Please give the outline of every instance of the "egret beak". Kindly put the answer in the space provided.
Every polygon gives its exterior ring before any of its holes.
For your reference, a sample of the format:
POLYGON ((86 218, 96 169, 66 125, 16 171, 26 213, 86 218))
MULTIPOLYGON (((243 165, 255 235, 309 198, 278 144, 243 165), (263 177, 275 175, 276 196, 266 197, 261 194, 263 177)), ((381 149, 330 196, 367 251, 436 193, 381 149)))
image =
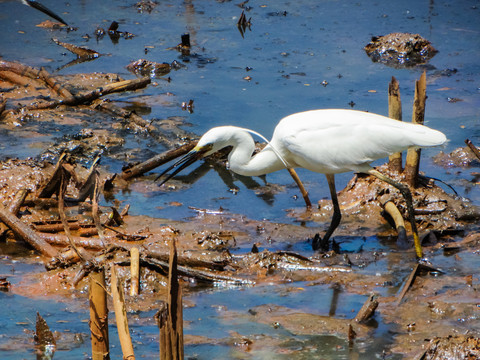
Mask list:
POLYGON ((68 24, 60 17, 52 11, 42 4, 34 0, 22 0, 22 2, 26 5, 36 9, 51 17, 65 25, 68 26, 68 24))
POLYGON ((204 157, 205 153, 211 150, 211 146, 205 146, 203 147, 196 147, 175 163, 160 174, 155 180, 156 181, 167 173, 173 169, 176 169, 172 173, 166 176, 162 181, 159 186, 163 185, 165 183, 174 176, 185 168, 192 164, 198 160, 204 157))

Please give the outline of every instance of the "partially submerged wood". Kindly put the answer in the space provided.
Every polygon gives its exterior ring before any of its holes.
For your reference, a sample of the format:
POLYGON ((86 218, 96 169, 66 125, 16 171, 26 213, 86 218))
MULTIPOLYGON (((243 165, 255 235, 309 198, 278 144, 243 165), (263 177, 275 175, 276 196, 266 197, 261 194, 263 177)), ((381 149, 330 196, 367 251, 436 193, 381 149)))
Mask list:
POLYGON ((52 38, 52 41, 58 45, 63 47, 76 55, 80 58, 96 58, 100 56, 99 52, 84 47, 80 47, 72 44, 59 41, 58 39, 52 38))
POLYGON ((108 316, 107 297, 104 268, 99 269, 90 273, 89 303, 90 305, 90 328, 92 348, 92 360, 105 360, 109 359, 109 343, 108 320, 108 316))
POLYGON ((58 255, 58 251, 42 238, 36 234, 36 232, 10 212, 2 206, 0 206, 0 219, 7 227, 11 229, 14 234, 26 242, 42 255, 50 257, 54 257, 58 255))
POLYGON ((476 146, 468 139, 466 139, 465 142, 466 144, 473 153, 474 153, 478 160, 480 160, 480 152, 476 146))
POLYGON ((354 320, 358 323, 366 322, 368 320, 372 317, 373 317, 375 311, 379 304, 377 298, 379 297, 375 296, 377 295, 371 294, 365 302, 362 307, 357 314, 354 320))

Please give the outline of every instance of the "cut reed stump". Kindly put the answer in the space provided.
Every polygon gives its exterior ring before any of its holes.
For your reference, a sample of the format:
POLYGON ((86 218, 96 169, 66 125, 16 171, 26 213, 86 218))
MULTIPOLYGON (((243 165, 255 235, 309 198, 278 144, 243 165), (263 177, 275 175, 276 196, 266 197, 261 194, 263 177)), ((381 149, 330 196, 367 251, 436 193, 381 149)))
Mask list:
POLYGON ((106 287, 105 280, 105 272, 103 268, 100 270, 90 272, 90 289, 89 293, 90 315, 90 326, 92 349, 92 360, 106 360, 110 359, 109 352, 108 312, 106 287))
POLYGON ((130 265, 131 272, 130 295, 133 296, 137 296, 139 293, 139 274, 140 270, 139 259, 140 261, 139 253, 139 249, 136 247, 132 247, 130 250, 130 254, 131 262, 130 260, 131 267, 130 265))
MULTIPOLYGON (((400 93, 399 84, 396 78, 392 76, 391 82, 389 83, 388 90, 388 99, 389 117, 397 120, 402 121, 402 109, 400 93)), ((398 152, 393 154, 389 156, 389 168, 393 171, 398 172, 402 172, 402 153, 398 152)))
POLYGON ((123 288, 117 277, 117 271, 115 265, 111 265, 111 288, 118 333, 122 351, 123 355, 123 359, 128 360, 134 360, 135 358, 133 347, 129 331, 129 329, 125 306, 123 288))
MULTIPOLYGON (((412 120, 413 123, 422 124, 424 123, 425 110, 426 96, 426 72, 424 71, 421 76, 419 80, 415 84, 415 94, 413 107, 412 120)), ((418 172, 419 170, 420 158, 421 150, 412 148, 408 149, 405 168, 405 179, 407 183, 410 187, 415 187, 417 183, 418 172)))
POLYGON ((177 257, 175 239, 170 244, 169 274, 168 285, 168 293, 167 302, 163 304, 161 308, 155 316, 160 333, 160 360, 184 360, 183 333, 183 316, 182 293, 178 278, 177 263, 177 257))

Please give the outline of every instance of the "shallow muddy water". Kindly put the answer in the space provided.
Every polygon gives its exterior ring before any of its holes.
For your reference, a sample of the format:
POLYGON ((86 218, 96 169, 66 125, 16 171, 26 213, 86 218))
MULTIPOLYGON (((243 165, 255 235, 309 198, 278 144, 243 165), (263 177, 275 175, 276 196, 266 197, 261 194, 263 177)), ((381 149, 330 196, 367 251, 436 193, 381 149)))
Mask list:
MULTIPOLYGON (((361 1, 249 1, 245 13, 253 25, 242 36, 236 25, 242 11, 237 2, 207 1, 159 1, 151 13, 138 13, 132 1, 97 1, 61 2, 42 0, 78 31, 44 29, 34 26, 46 19, 45 15, 16 1, 0 1, 0 55, 3 59, 45 68, 55 75, 98 72, 116 73, 126 79, 136 77, 125 68, 128 63, 141 58, 162 63, 179 62, 185 66, 168 74, 143 90, 108 96, 119 105, 134 108, 146 119, 180 118, 184 130, 199 135, 214 126, 229 124, 254 129, 269 138, 279 118, 295 112, 319 108, 352 108, 387 115, 387 84, 394 75, 400 83, 404 120, 410 120, 415 82, 426 69, 427 76, 426 124, 445 133, 450 141, 442 148, 423 150, 421 168, 428 176, 442 179, 475 204, 480 206, 480 191, 473 178, 478 168, 443 168, 433 164, 432 157, 440 151, 449 152, 464 145, 465 138, 480 146, 480 21, 480 3, 476 1, 401 1, 395 2, 361 1), (363 49, 371 37, 393 32, 420 33, 439 51, 426 65, 400 69, 372 62, 363 49), (53 42, 51 38, 96 50, 103 55, 95 60, 63 68, 76 57, 53 42), (114 42, 107 35, 97 39, 94 33, 98 26, 107 29, 113 20, 119 23, 119 30, 133 33, 135 37, 114 42), (190 55, 183 55, 174 49, 184 32, 191 35, 192 47, 190 55), (182 110, 181 103, 194 99, 194 113, 182 110)), ((228 288, 200 288, 188 293, 185 313, 185 335, 204 336, 210 340, 186 343, 186 359, 298 359, 383 358, 402 358, 401 354, 392 354, 389 348, 396 330, 378 314, 372 334, 350 346, 347 339, 330 335, 301 334, 251 318, 253 309, 263 305, 285 307, 314 315, 329 315, 335 296, 336 318, 353 318, 369 294, 345 291, 336 294, 331 285, 297 282, 286 279, 284 285, 228 288), (254 344, 247 348, 241 345, 241 336, 254 339, 254 344)), ((302 208, 303 202, 288 173, 284 171, 268 175, 267 182, 280 185, 270 196, 255 194, 251 181, 263 186, 263 180, 233 177, 233 185, 225 183, 216 172, 211 170, 198 179, 193 176, 182 177, 187 184, 176 191, 165 192, 138 181, 130 190, 115 194, 115 199, 131 204, 131 214, 178 220, 202 216, 196 209, 224 210, 250 219, 272 221, 310 227, 313 232, 323 232, 327 224, 310 221, 303 223, 288 214, 287 209, 302 208)), ((56 357, 87 358, 90 351, 87 322, 88 306, 86 298, 41 299, 0 292, 2 307, 0 315, 0 356, 6 359, 30 358, 34 356, 31 337, 23 329, 34 330, 35 312, 40 311, 53 330, 59 331, 67 338, 65 348, 60 347, 56 357), (79 333, 84 341, 67 335, 79 333)), ((51 144, 86 127, 96 127, 92 120, 69 127, 30 119, 13 131, 0 124, 0 157, 40 157, 51 144)), ((158 331, 153 320, 154 312, 132 314, 131 330, 138 357, 157 358, 158 331)), ((390 286, 374 288, 383 296, 394 296, 415 262, 411 252, 401 267, 384 259, 356 271, 369 276, 391 272, 390 286)), ((22 273, 43 271, 43 267, 23 254, 11 257, 3 243, 0 247, 0 275, 7 276, 14 286, 22 273)), ((462 253, 460 262, 454 257, 447 257, 440 251, 430 253, 432 262, 461 276, 478 273, 480 262, 478 254, 462 253)), ((116 155, 129 152, 136 154, 130 161, 142 161, 166 148, 147 137, 124 133, 125 145, 116 155)), ((391 245, 374 237, 346 236, 343 251, 395 251, 391 245)), ((324 176, 300 170, 299 175, 307 187, 313 201, 330 197, 324 176)), ((124 156, 105 156, 101 162, 112 172, 119 172, 126 162, 124 156)), ((288 245, 295 251, 311 257, 310 243, 305 239, 288 245)), ((121 356, 115 327, 111 327, 112 358, 121 356)), ((265 239, 260 247, 283 251, 287 245, 265 239)), ((337 189, 343 189, 353 174, 337 175, 337 189)), ((241 247, 237 252, 250 250, 241 247)))

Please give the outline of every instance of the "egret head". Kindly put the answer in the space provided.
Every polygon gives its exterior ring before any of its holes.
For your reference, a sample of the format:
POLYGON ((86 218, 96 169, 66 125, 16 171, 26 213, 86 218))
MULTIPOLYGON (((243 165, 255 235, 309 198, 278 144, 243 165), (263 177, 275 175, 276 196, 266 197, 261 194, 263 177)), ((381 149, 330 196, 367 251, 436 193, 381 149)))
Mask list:
POLYGON ((235 134, 235 128, 231 126, 214 127, 206 132, 200 139, 195 147, 183 157, 159 175, 156 180, 158 179, 173 169, 175 169, 172 173, 165 177, 159 185, 163 184, 182 170, 202 158, 208 156, 228 146, 232 145, 232 138, 235 134))

